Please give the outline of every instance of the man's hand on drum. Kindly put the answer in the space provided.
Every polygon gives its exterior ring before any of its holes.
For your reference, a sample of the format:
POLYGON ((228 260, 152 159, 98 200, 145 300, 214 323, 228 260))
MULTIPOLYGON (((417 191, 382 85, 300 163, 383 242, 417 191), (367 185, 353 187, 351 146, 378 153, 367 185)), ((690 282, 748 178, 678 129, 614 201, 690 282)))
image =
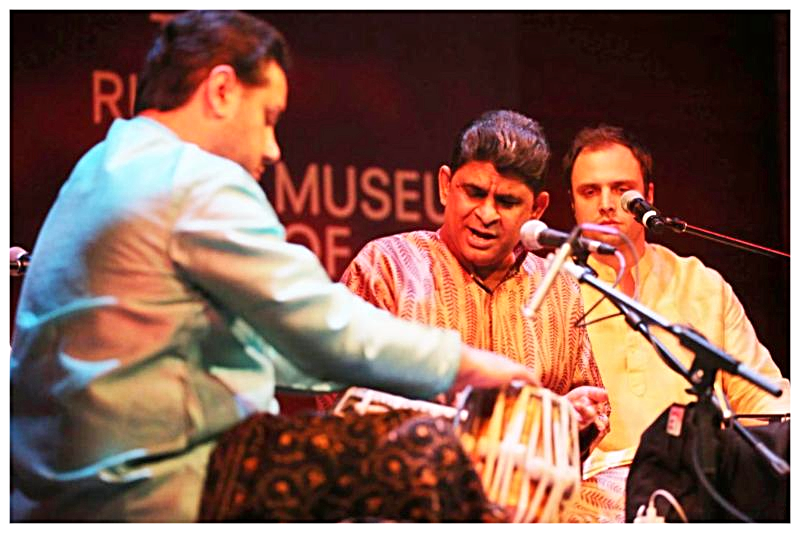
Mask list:
POLYGON ((608 401, 608 395, 604 388, 589 386, 579 386, 568 392, 565 396, 571 403, 578 413, 579 417, 579 427, 581 430, 596 422, 598 423, 598 429, 603 430, 607 421, 605 414, 604 404, 608 401), (598 416, 603 416, 599 420, 598 416))
POLYGON ((528 384, 539 386, 540 384, 535 374, 524 366, 496 353, 483 350, 463 345, 461 353, 461 362, 450 392, 458 392, 467 385, 471 385, 476 388, 493 388, 503 386, 514 380, 520 380, 528 384))

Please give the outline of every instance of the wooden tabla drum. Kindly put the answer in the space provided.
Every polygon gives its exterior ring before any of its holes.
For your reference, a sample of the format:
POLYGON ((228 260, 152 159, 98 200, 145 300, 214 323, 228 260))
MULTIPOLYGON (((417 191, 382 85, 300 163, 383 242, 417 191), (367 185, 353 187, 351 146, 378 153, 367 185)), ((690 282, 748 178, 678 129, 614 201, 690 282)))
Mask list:
POLYGON ((489 500, 504 507, 513 522, 557 522, 564 503, 577 494, 580 482, 580 455, 578 435, 578 414, 567 399, 546 389, 513 383, 501 389, 466 389, 460 400, 459 413, 454 419, 463 448, 471 458, 489 500))
POLYGON ((333 410, 333 415, 341 415, 347 411, 352 411, 360 415, 371 413, 380 413, 392 410, 408 409, 436 417, 440 416, 452 419, 456 416, 458 409, 452 407, 422 400, 413 400, 400 396, 371 389, 359 387, 351 387, 346 390, 337 403, 333 410))

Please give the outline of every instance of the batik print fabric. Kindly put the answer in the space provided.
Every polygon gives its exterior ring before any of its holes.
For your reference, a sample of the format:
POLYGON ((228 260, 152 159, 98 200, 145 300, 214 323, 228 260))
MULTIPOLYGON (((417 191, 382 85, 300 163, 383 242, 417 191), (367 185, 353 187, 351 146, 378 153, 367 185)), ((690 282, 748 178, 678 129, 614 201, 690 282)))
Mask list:
POLYGON ((304 414, 291 418, 266 414, 256 415, 241 423, 222 438, 211 457, 199 515, 199 521, 274 522, 353 522, 376 521, 429 522, 494 522, 507 520, 503 510, 486 499, 478 477, 460 445, 451 420, 441 417, 431 417, 408 409, 362 415, 350 410, 341 416, 304 414))

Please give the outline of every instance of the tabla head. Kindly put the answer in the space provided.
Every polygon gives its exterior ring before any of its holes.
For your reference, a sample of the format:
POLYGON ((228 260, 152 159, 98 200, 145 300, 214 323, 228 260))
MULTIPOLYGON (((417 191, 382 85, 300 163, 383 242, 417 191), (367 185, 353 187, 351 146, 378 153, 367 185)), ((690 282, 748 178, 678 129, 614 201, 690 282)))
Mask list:
POLYGON ((464 451, 470 457, 481 480, 487 497, 496 504, 503 506, 514 522, 557 522, 563 502, 576 493, 580 478, 580 460, 577 421, 574 410, 567 399, 548 390, 520 383, 513 382, 503 388, 495 389, 467 389, 460 399, 454 423, 464 451))

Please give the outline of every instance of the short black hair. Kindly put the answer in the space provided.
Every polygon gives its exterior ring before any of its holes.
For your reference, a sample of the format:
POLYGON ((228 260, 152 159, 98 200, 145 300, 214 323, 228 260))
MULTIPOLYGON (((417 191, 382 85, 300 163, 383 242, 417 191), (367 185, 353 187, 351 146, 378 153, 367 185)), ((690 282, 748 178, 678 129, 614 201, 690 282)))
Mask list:
POLYGON ((499 173, 516 176, 526 183, 536 195, 544 186, 545 173, 550 154, 550 150, 541 127, 537 122, 519 113, 508 110, 493 110, 485 113, 465 126, 458 134, 452 154, 450 167, 453 174, 463 165, 472 161, 480 161, 491 162, 499 173))
POLYGON ((289 64, 289 46, 279 31, 265 21, 244 13, 233 11, 189 11, 176 16, 165 25, 147 55, 144 66, 139 76, 135 101, 135 114, 147 109, 166 111, 177 108, 186 102, 215 65, 226 64, 231 65, 242 83, 250 85, 264 84, 263 67, 268 60, 274 60, 286 71, 289 64))

